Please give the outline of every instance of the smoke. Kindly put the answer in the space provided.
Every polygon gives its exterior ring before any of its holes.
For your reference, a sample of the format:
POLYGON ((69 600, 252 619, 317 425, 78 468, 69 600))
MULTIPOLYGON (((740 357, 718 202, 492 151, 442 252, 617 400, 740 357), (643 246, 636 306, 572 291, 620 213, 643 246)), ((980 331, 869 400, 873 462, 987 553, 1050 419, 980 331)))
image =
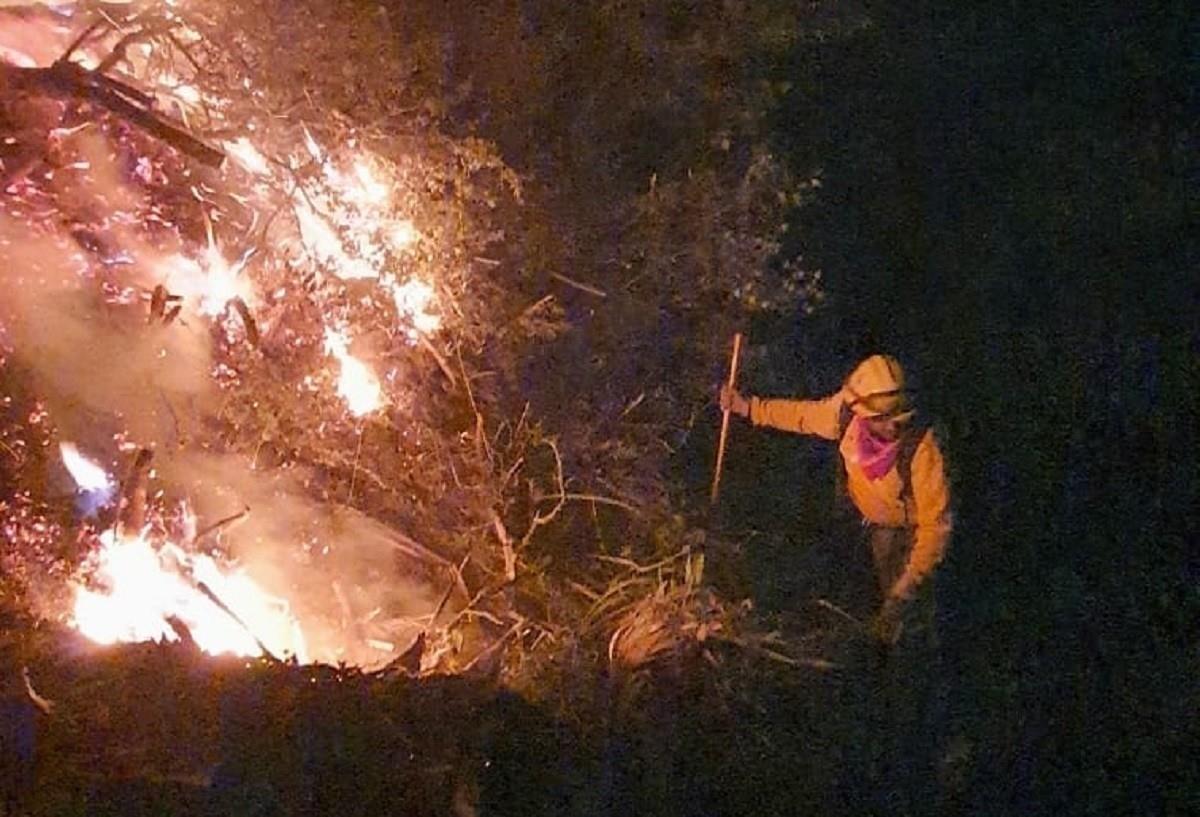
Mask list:
POLYGON ((119 442, 155 449, 155 489, 169 501, 190 503, 199 531, 248 507, 250 514, 199 541, 234 558, 265 591, 287 600, 301 625, 312 660, 374 666, 392 657, 387 645, 402 649, 418 634, 445 588, 446 576, 400 553, 391 529, 352 509, 315 500, 308 475, 299 469, 266 473, 254 470, 243 456, 187 450, 201 425, 216 418, 221 394, 212 377, 218 328, 202 313, 201 287, 189 290, 182 273, 205 274, 200 264, 185 269, 177 262, 187 254, 173 230, 150 230, 138 214, 147 212, 143 193, 124 179, 103 136, 81 132, 70 135, 67 153, 78 160, 46 177, 56 211, 52 219, 26 217, 34 208, 16 196, 0 204, 0 349, 43 402, 61 438, 111 468, 120 458, 119 442), (184 296, 184 312, 167 324, 151 315, 150 294, 160 282, 184 296))
MULTIPOLYGON (((119 418, 121 427, 144 445, 161 446, 172 443, 179 434, 180 412, 196 412, 209 403, 213 395, 211 343, 207 328, 199 322, 178 322, 167 327, 147 323, 148 307, 135 288, 128 304, 108 299, 98 280, 88 275, 83 254, 66 243, 71 239, 53 235, 31 235, 27 225, 0 213, 0 283, 6 294, 0 309, 0 336, 11 358, 28 372, 61 431, 67 438, 101 446, 96 437, 97 419, 119 418)), ((123 277, 145 271, 135 268, 123 272, 123 277)))
POLYGON ((248 508, 247 515, 228 524, 212 537, 224 551, 236 559, 259 585, 274 595, 289 599, 308 641, 310 654, 319 661, 371 665, 387 657, 386 651, 368 648, 368 638, 404 647, 424 625, 423 616, 431 613, 448 579, 439 571, 432 572, 397 549, 392 529, 348 507, 321 502, 311 496, 309 474, 299 468, 263 473, 241 456, 191 452, 177 455, 158 466, 160 479, 172 495, 187 496, 196 515, 199 532, 248 508))

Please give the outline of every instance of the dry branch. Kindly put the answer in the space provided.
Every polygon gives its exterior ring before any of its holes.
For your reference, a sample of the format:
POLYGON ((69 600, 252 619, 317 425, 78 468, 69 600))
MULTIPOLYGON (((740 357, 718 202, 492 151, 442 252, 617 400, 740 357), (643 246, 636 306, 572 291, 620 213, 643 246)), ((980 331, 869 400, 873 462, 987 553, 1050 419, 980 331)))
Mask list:
POLYGON ((224 162, 225 154, 150 109, 153 98, 120 81, 96 71, 86 69, 75 63, 60 59, 47 68, 28 68, 0 65, 0 84, 16 92, 47 94, 56 98, 89 102, 118 116, 207 166, 218 167, 224 162))

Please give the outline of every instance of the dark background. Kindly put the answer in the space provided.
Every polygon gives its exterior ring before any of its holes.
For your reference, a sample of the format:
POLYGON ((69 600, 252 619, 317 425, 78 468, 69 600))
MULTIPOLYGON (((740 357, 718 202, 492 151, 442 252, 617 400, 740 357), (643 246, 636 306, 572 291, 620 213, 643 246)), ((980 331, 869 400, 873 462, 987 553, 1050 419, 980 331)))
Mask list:
MULTIPOLYGON (((956 506, 955 542, 940 577, 949 726, 972 744, 968 789, 950 805, 967 813, 1181 813, 1197 806, 1198 621, 1200 557, 1192 542, 1197 526, 1198 283, 1195 222, 1197 22, 1186 3, 993 4, 924 2, 806 7, 808 35, 771 50, 770 3, 595 3, 566 10, 532 0, 489 12, 450 14, 443 73, 447 85, 472 77, 452 111, 503 147, 507 159, 540 181, 541 201, 572 274, 607 287, 619 274, 599 261, 624 239, 605 216, 657 172, 661 180, 705 167, 719 175, 748 160, 750 143, 769 145, 798 174, 821 172, 818 200, 797 208, 782 253, 821 270, 828 299, 814 315, 744 316, 728 301, 672 308, 669 295, 640 292, 652 317, 647 330, 619 303, 578 300, 579 336, 537 365, 551 417, 554 373, 572 390, 587 382, 588 358, 618 360, 591 381, 597 397, 648 372, 682 403, 699 391, 671 344, 700 346, 731 323, 750 332, 753 347, 741 383, 748 392, 828 394, 863 355, 883 350, 901 357, 918 380, 920 407, 938 421, 948 453, 956 506), (765 102, 743 90, 781 81, 790 89, 765 102), (709 138, 722 128, 733 136, 730 150, 715 150, 709 138)), ((789 615, 807 593, 843 596, 862 570, 839 561, 828 446, 736 427, 719 519, 703 515, 716 419, 711 409, 683 449, 675 480, 697 524, 717 524, 745 540, 731 583, 749 591, 765 614, 789 615)), ((767 749, 742 733, 722 734, 714 723, 673 728, 657 757, 682 788, 701 784, 711 798, 662 800, 664 814, 715 804, 711 788, 731 787, 732 810, 777 810, 817 792, 821 808, 856 812, 879 795, 846 799, 796 780, 827 774, 855 789, 854 698, 872 689, 850 685, 813 692, 763 690, 741 726, 770 736, 767 749)), ((662 286, 702 288, 711 269, 662 286)), ((686 723, 696 715, 677 699, 666 708, 686 723)), ((413 11, 411 34, 432 25, 413 11)), ((709 365, 709 383, 724 376, 721 362, 709 365)))

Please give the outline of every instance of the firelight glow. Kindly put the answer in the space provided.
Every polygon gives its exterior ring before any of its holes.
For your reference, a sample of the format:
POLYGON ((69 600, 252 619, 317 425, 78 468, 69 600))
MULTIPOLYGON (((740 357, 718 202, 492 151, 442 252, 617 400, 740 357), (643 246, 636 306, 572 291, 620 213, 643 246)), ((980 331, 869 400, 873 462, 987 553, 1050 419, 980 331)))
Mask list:
POLYGON ((112 482, 108 474, 101 466, 82 455, 74 443, 64 441, 59 444, 61 458, 64 465, 79 489, 86 492, 105 491, 112 487, 112 482))
POLYGON ((361 361, 351 355, 348 350, 348 338, 344 332, 327 328, 325 334, 325 351, 338 360, 340 367, 337 390, 352 414, 362 416, 381 408, 385 402, 380 382, 371 370, 361 361))
POLYGON ((178 641, 180 636, 168 621, 174 619, 185 626, 198 647, 211 654, 229 654, 249 657, 263 654, 259 642, 278 657, 295 655, 300 662, 308 662, 307 650, 298 625, 285 602, 266 593, 241 570, 224 570, 210 555, 190 554, 168 542, 156 548, 143 536, 120 536, 109 530, 101 536, 101 549, 96 556, 92 575, 99 589, 76 585, 72 623, 85 637, 99 644, 148 641, 178 641), (199 589, 201 582, 243 621, 245 627, 199 589))

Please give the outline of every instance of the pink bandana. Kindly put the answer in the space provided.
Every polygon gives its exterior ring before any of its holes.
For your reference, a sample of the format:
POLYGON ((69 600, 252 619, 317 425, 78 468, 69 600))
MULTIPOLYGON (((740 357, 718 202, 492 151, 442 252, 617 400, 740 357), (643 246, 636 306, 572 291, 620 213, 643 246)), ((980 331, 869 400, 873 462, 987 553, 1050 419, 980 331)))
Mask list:
POLYGON ((899 440, 885 440, 872 434, 866 422, 860 417, 855 417, 853 422, 856 427, 856 448, 857 462, 869 480, 874 481, 879 480, 889 472, 895 463, 899 449, 899 440))

